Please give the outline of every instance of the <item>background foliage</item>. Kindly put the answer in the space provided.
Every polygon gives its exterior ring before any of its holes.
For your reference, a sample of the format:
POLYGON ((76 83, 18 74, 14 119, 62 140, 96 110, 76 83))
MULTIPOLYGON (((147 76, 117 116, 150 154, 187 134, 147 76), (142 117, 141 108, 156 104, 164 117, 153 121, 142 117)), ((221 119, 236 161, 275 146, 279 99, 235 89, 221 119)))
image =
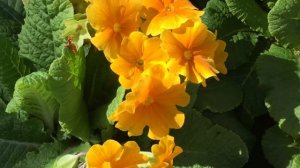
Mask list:
MULTIPOLYGON (((211 31, 216 31, 220 39, 226 41, 229 57, 225 64, 229 71, 227 75, 220 76, 220 81, 208 80, 207 87, 189 84, 188 91, 192 97, 190 105, 183 109, 186 115, 184 128, 172 132, 177 144, 185 150, 175 161, 176 167, 251 168, 255 167, 300 168, 300 9, 300 0, 193 0, 194 5, 206 12, 202 19, 211 31)), ((143 150, 149 150, 152 142, 144 136, 130 138, 124 133, 115 129, 106 119, 124 97, 125 90, 119 86, 116 75, 111 71, 103 54, 87 43, 75 54, 65 46, 67 41, 62 37, 64 27, 63 20, 74 18, 74 13, 83 12, 87 3, 77 0, 0 0, 0 150, 0 167, 7 168, 14 167, 70 167, 83 165, 84 159, 81 152, 87 151, 90 143, 101 143, 110 137, 124 142, 130 139, 137 141, 143 150)))

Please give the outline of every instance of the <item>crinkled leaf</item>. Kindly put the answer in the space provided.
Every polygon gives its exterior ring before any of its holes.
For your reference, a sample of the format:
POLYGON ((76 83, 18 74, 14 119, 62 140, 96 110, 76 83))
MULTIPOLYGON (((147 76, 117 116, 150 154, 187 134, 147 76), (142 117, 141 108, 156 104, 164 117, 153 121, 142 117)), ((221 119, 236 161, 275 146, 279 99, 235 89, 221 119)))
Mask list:
POLYGON ((54 59, 61 56, 63 46, 65 45, 65 41, 62 35, 64 27, 63 20, 73 17, 73 8, 71 3, 67 0, 30 0, 26 6, 25 4, 26 14, 25 23, 22 27, 22 31, 19 35, 19 44, 20 48, 19 53, 20 56, 28 59, 35 63, 42 68, 48 68, 54 59))
POLYGON ((25 159, 24 159, 15 166, 15 168, 33 168, 31 167, 38 168, 71 168, 78 167, 78 162, 80 157, 83 156, 83 152, 87 152, 90 147, 90 145, 86 143, 84 144, 80 144, 76 146, 70 146, 70 143, 67 144, 63 143, 56 142, 54 143, 43 144, 39 149, 39 152, 32 152, 28 153, 25 159))
POLYGON ((0 68, 0 81, 2 89, 7 91, 11 96, 15 88, 14 87, 15 83, 20 77, 25 75, 29 73, 29 71, 30 71, 19 57, 17 51, 17 49, 12 45, 11 41, 4 37, 0 37, 0 63, 1 61, 0 68))
POLYGON ((38 71, 40 72, 35 72, 28 75, 19 79, 16 83, 13 98, 9 103, 6 110, 7 112, 12 113, 18 112, 21 117, 26 119, 29 117, 33 116, 43 121, 46 127, 52 131, 54 130, 55 114, 57 113, 59 105, 58 104, 51 92, 47 90, 46 81, 47 83, 48 74, 45 72, 38 71))
POLYGON ((226 168, 241 167, 247 162, 248 158, 248 151, 246 146, 240 138, 234 133, 226 129, 221 126, 214 124, 208 119, 200 114, 201 113, 197 111, 190 110, 185 112, 186 114, 186 118, 184 126, 179 130, 173 132, 176 141, 176 145, 180 146, 184 149, 182 154, 181 154, 174 160, 174 165, 179 166, 192 166, 196 164, 203 166, 209 166, 217 168, 226 168))
POLYGON ((223 39, 226 43, 226 51, 228 52, 229 56, 226 62, 226 66, 229 70, 234 69, 242 65, 248 61, 257 41, 257 34, 255 33, 235 17, 231 13, 225 1, 219 0, 210 0, 204 10, 206 12, 202 18, 203 22, 207 25, 209 29, 213 31, 217 31, 218 38, 223 39))
POLYGON ((260 83, 266 92, 266 100, 267 106, 271 116, 277 121, 279 122, 279 127, 289 134, 293 136, 299 137, 300 133, 300 70, 300 58, 295 56, 292 51, 273 45, 272 45, 269 51, 260 56, 257 61, 257 71, 260 83))
POLYGON ((57 142, 56 143, 52 143, 46 144, 41 145, 38 152, 31 152, 27 154, 25 159, 24 159, 13 167, 16 168, 52 168, 56 158, 62 153, 63 153, 64 147, 63 145, 57 142))
POLYGON ((27 121, 23 122, 19 121, 16 114, 8 114, 1 110, 0 115, 0 150, 2 151, 0 155, 0 168, 10 168, 14 165, 19 161, 24 158, 27 152, 33 151, 37 150, 41 142, 49 141, 49 136, 44 132, 43 127, 44 127, 42 122, 36 119, 31 119, 27 121))
POLYGON ((300 27, 300 1, 298 0, 278 0, 275 5, 271 10, 268 15, 269 26, 269 30, 272 35, 276 37, 276 39, 286 47, 292 47, 299 48, 300 50, 300 37, 299 33, 300 27))
POLYGON ((206 109, 208 109, 213 112, 219 112, 219 113, 228 111, 233 109, 239 105, 241 103, 243 94, 241 86, 233 80, 229 78, 221 78, 220 81, 213 80, 209 80, 207 83, 207 87, 200 86, 198 90, 198 96, 194 106, 200 111, 202 111, 206 109))
POLYGON ((232 13, 234 15, 243 22, 252 28, 253 30, 258 31, 263 33, 267 36, 269 35, 268 28, 268 26, 267 13, 262 10, 257 3, 253 0, 242 0, 244 1, 238 0, 226 0, 227 6, 228 4, 229 9, 232 13))
POLYGON ((249 32, 249 28, 247 28, 244 24, 231 14, 227 5, 223 0, 210 0, 207 4, 204 10, 205 12, 203 16, 201 18, 206 25, 207 25, 209 29, 213 31, 217 31, 218 36, 223 39, 226 38, 230 38, 230 37, 238 32, 248 30, 249 32))
POLYGON ((263 138, 262 143, 264 151, 264 153, 269 162, 270 163, 276 168, 299 168, 300 166, 300 153, 299 146, 300 148, 299 140, 297 141, 295 140, 290 136, 281 131, 278 127, 273 127, 268 130, 263 138))
POLYGON ((87 108, 85 103, 83 99, 83 87, 85 76, 85 55, 83 47, 75 54, 67 48, 64 48, 63 56, 55 60, 51 65, 49 71, 50 76, 48 82, 49 89, 60 104, 59 113, 59 121, 62 128, 66 133, 70 133, 86 141, 89 136, 89 128, 87 108))

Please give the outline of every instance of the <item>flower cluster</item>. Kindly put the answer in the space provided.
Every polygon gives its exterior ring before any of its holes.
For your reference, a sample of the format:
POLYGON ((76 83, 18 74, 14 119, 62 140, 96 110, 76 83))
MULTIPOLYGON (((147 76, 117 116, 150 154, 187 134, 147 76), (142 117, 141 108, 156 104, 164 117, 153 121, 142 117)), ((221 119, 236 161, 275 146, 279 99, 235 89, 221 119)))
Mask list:
POLYGON ((158 144, 154 144, 151 149, 151 153, 149 152, 141 152, 139 147, 137 143, 133 141, 126 142, 123 146, 114 140, 108 140, 102 145, 97 144, 92 146, 87 153, 86 157, 88 168, 135 168, 139 167, 162 168, 171 168, 173 165, 173 158, 183 152, 181 148, 175 145, 173 136, 165 136, 160 140, 158 144))
MULTIPOLYGON (((95 31, 95 34, 91 41, 94 46, 103 51, 107 59, 111 64, 111 68, 119 77, 119 81, 122 86, 130 91, 123 102, 119 106, 109 119, 111 121, 116 123, 115 127, 123 131, 127 131, 129 136, 136 136, 141 135, 146 127, 148 127, 148 137, 155 140, 161 140, 169 134, 170 129, 178 129, 182 127, 184 123, 185 117, 184 113, 178 110, 177 106, 185 107, 189 104, 190 96, 185 92, 186 81, 206 86, 206 79, 213 77, 218 79, 217 74, 220 73, 226 74, 227 70, 224 64, 228 54, 224 51, 226 43, 216 39, 216 34, 212 33, 200 19, 204 12, 199 10, 195 7, 187 0, 89 0, 90 4, 86 11, 88 20, 95 31)), ((158 146, 154 146, 153 150, 159 153, 164 149, 158 146)), ((179 153, 176 149, 174 153, 170 158, 175 157, 179 153)))

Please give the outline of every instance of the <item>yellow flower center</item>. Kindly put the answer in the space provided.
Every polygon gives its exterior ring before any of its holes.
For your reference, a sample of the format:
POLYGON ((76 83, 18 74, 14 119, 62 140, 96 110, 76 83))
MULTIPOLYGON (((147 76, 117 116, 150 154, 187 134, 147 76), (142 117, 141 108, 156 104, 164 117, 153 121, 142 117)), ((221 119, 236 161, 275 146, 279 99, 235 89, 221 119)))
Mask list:
POLYGON ((174 11, 174 6, 171 4, 170 4, 165 7, 165 11, 170 12, 174 11))
POLYGON ((144 63, 145 62, 141 59, 138 59, 136 62, 136 66, 141 69, 143 69, 144 63))
POLYGON ((150 97, 147 97, 144 103, 146 106, 147 106, 153 103, 154 102, 153 98, 149 96, 150 97))
POLYGON ((184 57, 186 60, 190 60, 193 56, 192 52, 189 50, 188 50, 184 52, 184 57))
POLYGON ((106 161, 101 165, 106 168, 111 168, 111 163, 106 161))
POLYGON ((113 27, 113 31, 116 32, 120 32, 121 29, 121 25, 119 23, 115 23, 113 27))

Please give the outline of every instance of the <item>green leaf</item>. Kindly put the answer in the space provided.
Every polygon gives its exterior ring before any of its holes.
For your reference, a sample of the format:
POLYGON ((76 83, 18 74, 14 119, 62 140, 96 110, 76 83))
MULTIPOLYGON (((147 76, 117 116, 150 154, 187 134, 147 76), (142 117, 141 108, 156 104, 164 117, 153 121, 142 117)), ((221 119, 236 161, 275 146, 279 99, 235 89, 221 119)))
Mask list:
MULTIPOLYGON (((109 105, 106 113, 108 119, 112 114, 113 114, 113 111, 114 113, 121 102, 122 102, 125 95, 125 91, 127 91, 121 86, 117 89, 116 96, 109 105)), ((113 124, 112 122, 111 124, 113 124)))
POLYGON ((5 15, 9 16, 8 18, 17 22, 20 24, 22 24, 23 23, 24 9, 22 0, 0 0, 0 10, 1 15, 5 15))
POLYGON ((284 49, 275 45, 272 45, 269 51, 260 56, 257 61, 257 71, 260 83, 266 92, 266 100, 267 106, 271 116, 277 121, 279 122, 279 127, 292 136, 299 137, 300 133, 300 82, 299 78, 300 74, 299 67, 300 64, 299 57, 296 57, 291 50, 284 49))
POLYGON ((247 128, 232 111, 227 113, 222 114, 210 113, 205 113, 205 116, 209 118, 212 122, 221 126, 237 134, 246 144, 249 150, 253 147, 256 140, 255 137, 250 130, 250 128, 247 128))
POLYGON ((89 135, 89 128, 87 107, 83 99, 83 87, 85 75, 85 55, 83 47, 75 54, 67 48, 64 49, 63 56, 57 59, 52 63, 50 67, 49 72, 48 86, 49 88, 60 105, 59 110, 59 122, 64 132, 69 133, 78 137, 87 142, 89 135))
POLYGON ((197 111, 190 110, 186 112, 186 118, 184 126, 179 130, 173 132, 176 141, 176 145, 183 147, 183 153, 176 157, 174 165, 179 166, 191 166, 197 164, 204 166, 208 166, 218 168, 226 168, 241 167, 247 162, 248 158, 248 151, 246 146, 240 138, 234 133, 218 125, 212 123, 210 120, 203 116, 197 111))
POLYGON ((227 50, 229 56, 227 60, 226 61, 226 67, 231 70, 239 67, 248 62, 249 62, 250 58, 251 55, 256 45, 258 36, 257 34, 249 32, 238 32, 238 33, 230 37, 226 37, 224 40, 226 41, 226 52, 227 50))
POLYGON ((39 151, 38 153, 34 152, 31 152, 27 154, 25 159, 24 159, 13 167, 16 168, 52 168, 54 163, 55 163, 56 158, 62 153, 63 153, 64 147, 63 145, 57 142, 56 143, 42 144, 44 145, 40 146, 39 151))
POLYGON ((300 27, 300 1, 298 0, 278 0, 275 5, 268 14, 269 28, 270 33, 281 43, 286 47, 296 48, 300 48, 300 37, 299 33, 300 27))
POLYGON ((28 152, 37 150, 41 142, 45 142, 50 140, 49 136, 44 132, 43 127, 43 123, 40 121, 35 119, 31 119, 24 122, 19 121, 16 114, 8 114, 1 110, 0 115, 0 148, 2 152, 0 155, 0 168, 10 168, 16 163, 25 157, 26 153, 28 152))
POLYGON ((10 16, 3 15, 0 10, 0 35, 1 37, 5 37, 9 39, 14 42, 17 41, 17 35, 21 30, 21 24, 13 20, 11 20, 10 16))
POLYGON ((239 105, 241 103, 243 94, 241 86, 233 80, 229 78, 221 78, 220 81, 213 80, 209 80, 207 83, 207 87, 200 86, 198 90, 198 96, 196 101, 194 107, 200 111, 202 111, 206 109, 208 109, 213 112, 217 112, 219 113, 228 111, 233 109, 239 105))
POLYGON ((74 168, 78 163, 78 161, 80 157, 80 155, 77 155, 67 154, 61 157, 57 160, 54 162, 56 163, 54 163, 52 168, 74 168))
POLYGON ((222 38, 222 39, 226 37, 230 37, 238 32, 244 31, 248 31, 251 30, 244 25, 244 24, 231 14, 227 5, 223 0, 210 0, 207 4, 204 10, 205 12, 203 16, 201 18, 206 25, 207 25, 209 29, 213 31, 217 31, 218 36, 222 38))
POLYGON ((236 0, 226 0, 227 6, 228 4, 229 9, 233 15, 234 15, 243 22, 249 26, 254 30, 260 32, 262 32, 264 35, 269 36, 268 27, 267 13, 262 10, 255 1, 251 0, 242 0, 244 1, 236 0))
POLYGON ((262 142, 263 148, 265 155, 269 162, 270 163, 276 168, 299 168, 300 166, 300 144, 291 137, 283 132, 277 127, 273 127, 268 130, 263 138, 262 142))
POLYGON ((35 72, 28 75, 19 79, 16 83, 13 98, 9 103, 6 110, 7 112, 12 113, 19 112, 22 118, 26 119, 33 116, 43 121, 46 127, 52 131, 56 128, 54 128, 55 114, 57 113, 59 105, 53 96, 52 93, 47 90, 46 81, 47 83, 48 74, 44 72, 38 71, 40 72, 35 72))
POLYGON ((0 63, 1 61, 0 68, 0 84, 1 82, 3 88, 1 89, 7 90, 7 92, 11 95, 13 94, 15 82, 21 77, 29 73, 30 71, 23 62, 23 60, 19 58, 17 51, 17 50, 7 38, 3 37, 0 36, 0 63))
POLYGON ((15 168, 33 168, 31 167, 38 168, 69 168, 78 167, 78 162, 80 158, 80 157, 84 156, 84 152, 85 154, 91 146, 87 143, 81 144, 75 146, 71 146, 70 143, 72 142, 65 142, 61 143, 59 142, 55 142, 53 143, 43 144, 39 149, 39 153, 33 152, 28 153, 25 159, 24 159, 15 166, 15 168))
POLYGON ((85 99, 89 103, 87 103, 90 110, 91 111, 95 110, 101 106, 109 104, 115 96, 116 95, 111 93, 116 93, 117 89, 120 85, 118 81, 118 76, 112 72, 110 68, 110 64, 106 59, 103 53, 104 52, 99 52, 98 49, 93 46, 92 46, 86 58, 86 74, 85 85, 85 99))
POLYGON ((26 13, 25 23, 22 27, 22 31, 19 35, 19 44, 20 48, 19 53, 20 56, 28 59, 35 63, 42 68, 48 68, 54 59, 61 56, 63 46, 65 45, 65 41, 62 35, 64 27, 63 20, 73 17, 73 8, 71 3, 67 0, 30 0, 26 6, 25 5, 26 13))
POLYGON ((63 36, 66 38, 67 38, 73 42, 73 46, 74 44, 77 50, 78 49, 84 44, 84 40, 89 39, 91 38, 90 33, 89 35, 87 24, 88 26, 88 21, 85 15, 81 14, 76 14, 78 15, 74 15, 74 18, 66 20, 64 22, 65 27, 63 36))

